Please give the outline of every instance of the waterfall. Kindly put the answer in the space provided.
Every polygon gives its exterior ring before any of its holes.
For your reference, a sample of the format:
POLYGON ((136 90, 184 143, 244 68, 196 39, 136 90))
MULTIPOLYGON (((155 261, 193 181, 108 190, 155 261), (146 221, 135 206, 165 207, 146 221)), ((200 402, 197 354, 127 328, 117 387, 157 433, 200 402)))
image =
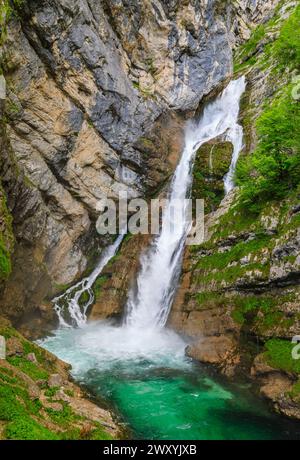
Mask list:
POLYGON ((147 253, 141 259, 141 269, 137 279, 137 288, 130 292, 126 309, 125 324, 135 329, 160 328, 164 327, 168 317, 180 273, 181 263, 185 242, 189 229, 189 223, 186 218, 186 203, 184 199, 188 197, 192 180, 192 170, 195 154, 201 145, 223 134, 228 141, 232 142, 234 149, 230 169, 224 180, 226 194, 234 187, 233 178, 238 156, 242 148, 243 136, 243 129, 238 123, 239 107, 240 99, 246 87, 245 76, 231 82, 219 97, 205 107, 203 114, 198 122, 193 121, 187 124, 185 135, 185 144, 181 159, 177 167, 171 184, 168 204, 163 214, 162 227, 160 234, 152 243, 147 253))
POLYGON ((164 328, 172 303, 180 274, 184 246, 190 225, 186 218, 186 203, 183 199, 189 196, 192 179, 193 162, 197 149, 206 142, 220 135, 232 142, 234 146, 230 177, 231 184, 238 155, 242 145, 242 133, 238 129, 239 102, 245 87, 245 80, 242 76, 239 80, 232 81, 218 98, 206 106, 199 121, 189 122, 186 127, 184 149, 170 186, 168 203, 164 210, 160 234, 156 237, 141 260, 141 268, 137 278, 136 289, 130 290, 122 326, 117 327, 108 320, 86 324, 87 310, 93 300, 91 286, 105 265, 117 250, 122 240, 122 236, 118 237, 114 243, 104 251, 98 265, 91 275, 67 290, 65 294, 54 299, 55 308, 60 319, 60 324, 68 327, 62 327, 57 330, 54 337, 48 338, 46 342, 49 349, 63 356, 66 361, 71 361, 75 369, 100 369, 127 370, 129 365, 137 369, 148 363, 149 368, 156 367, 166 367, 188 366, 185 356, 186 341, 169 328, 164 328), (80 298, 84 292, 88 298, 83 305, 80 298), (73 328, 69 326, 83 326, 73 328))
MULTIPOLYGON (((190 229, 190 222, 187 218, 187 203, 185 199, 189 196, 192 180, 192 171, 195 154, 201 145, 221 135, 233 144, 233 153, 230 168, 224 179, 224 186, 227 194, 234 186, 233 178, 238 157, 243 145, 243 128, 238 124, 239 108, 239 103, 246 86, 245 76, 237 80, 231 81, 221 95, 212 102, 207 104, 199 121, 190 121, 187 125, 185 131, 185 143, 182 155, 171 183, 167 204, 163 212, 162 227, 159 236, 154 239, 147 252, 141 259, 141 269, 138 275, 136 289, 132 289, 129 293, 124 320, 124 325, 136 330, 161 329, 165 326, 172 303, 180 274, 182 258, 186 239, 190 229)), ((104 249, 98 264, 90 276, 85 278, 70 288, 63 294, 53 299, 54 307, 59 319, 60 325, 65 327, 82 326, 87 322, 87 310, 94 300, 94 295, 92 289, 93 284, 109 260, 114 256, 122 241, 124 235, 120 235, 111 246, 104 249)))
POLYGON ((110 260, 116 253, 123 239, 124 234, 120 234, 112 244, 103 250, 98 264, 89 276, 84 278, 76 284, 67 289, 65 293, 53 299, 54 308, 58 316, 60 326, 67 327, 75 326, 80 327, 84 325, 87 320, 87 313, 89 306, 94 302, 94 295, 92 287, 97 278, 110 260))

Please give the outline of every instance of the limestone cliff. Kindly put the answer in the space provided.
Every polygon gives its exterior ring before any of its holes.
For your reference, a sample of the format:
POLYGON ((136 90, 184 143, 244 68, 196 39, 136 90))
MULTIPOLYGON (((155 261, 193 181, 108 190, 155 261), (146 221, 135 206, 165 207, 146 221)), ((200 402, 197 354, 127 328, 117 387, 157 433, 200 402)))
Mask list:
POLYGON ((232 49, 249 36, 252 27, 268 17, 277 2, 249 1, 226 2, 197 0, 177 1, 101 1, 87 0, 15 1, 3 0, 8 23, 6 32, 1 33, 1 64, 7 83, 6 109, 2 120, 6 134, 1 147, 2 167, 2 181, 12 215, 16 242, 12 263, 12 273, 2 294, 1 311, 19 324, 37 319, 44 321, 45 309, 41 308, 42 301, 62 289, 89 269, 106 241, 98 237, 94 228, 97 201, 104 196, 116 198, 120 190, 126 190, 130 196, 148 196, 157 193, 173 171, 181 146, 181 130, 184 118, 193 114, 201 98, 232 73, 232 49))

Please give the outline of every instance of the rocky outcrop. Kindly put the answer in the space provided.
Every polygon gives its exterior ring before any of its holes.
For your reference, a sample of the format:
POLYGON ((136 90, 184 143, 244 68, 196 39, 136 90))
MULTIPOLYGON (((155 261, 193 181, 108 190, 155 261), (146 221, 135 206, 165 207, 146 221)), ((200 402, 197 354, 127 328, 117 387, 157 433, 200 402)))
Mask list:
POLYGON ((115 439, 125 436, 109 411, 100 407, 88 399, 84 391, 72 381, 69 372, 70 366, 57 358, 49 352, 26 340, 15 330, 7 320, 0 318, 0 336, 6 338, 6 359, 0 359, 0 386, 1 430, 0 439, 52 440, 67 439, 115 439))
POLYGON ((225 135, 207 142, 197 150, 194 166, 192 192, 192 199, 196 199, 202 196, 205 201, 206 212, 212 212, 216 209, 224 197, 224 175, 228 172, 231 162, 233 150, 232 144, 226 140, 226 136, 225 135))
POLYGON ((234 13, 231 19, 232 21, 231 31, 235 38, 235 47, 241 45, 244 41, 249 39, 254 28, 260 24, 266 22, 274 15, 274 11, 280 4, 280 0, 239 0, 229 3, 234 3, 234 13))
POLYGON ((240 364, 240 357, 238 351, 238 346, 236 340, 228 335, 224 335, 222 336, 212 336, 201 339, 191 345, 188 346, 186 350, 186 355, 200 362, 219 366, 223 374, 229 377, 234 375, 236 367, 240 364))
POLYGON ((78 278, 87 269, 92 254, 96 254, 107 241, 98 237, 94 228, 97 204, 102 197, 117 198, 120 190, 126 190, 129 197, 157 193, 173 171, 182 143, 183 114, 195 110, 203 95, 231 73, 232 59, 225 19, 218 16, 212 4, 187 2, 180 6, 161 2, 100 2, 83 0, 56 2, 30 0, 20 4, 17 12, 9 24, 1 61, 7 82, 7 93, 5 123, 6 141, 1 150, 3 161, 3 185, 8 197, 8 204, 13 215, 16 240, 12 274, 1 299, 2 312, 21 324, 34 316, 41 317, 40 306, 43 299, 61 291, 62 287, 78 278))
POLYGON ((91 259, 108 241, 99 238, 94 229, 98 201, 104 196, 116 199, 120 190, 126 190, 129 196, 156 194, 168 179, 174 168, 182 145, 182 129, 185 116, 193 113, 202 97, 232 73, 231 47, 243 39, 242 24, 248 21, 250 26, 262 20, 262 16, 272 9, 270 3, 228 2, 181 2, 149 1, 141 2, 69 0, 51 2, 31 0, 19 4, 9 24, 1 60, 7 83, 7 93, 5 123, 6 139, 1 148, 3 184, 14 220, 16 247, 13 259, 13 271, 1 300, 2 312, 21 324, 35 318, 43 319, 42 301, 79 277, 91 264, 91 259))
POLYGON ((119 252, 102 271, 101 275, 96 281, 93 287, 95 296, 95 301, 91 309, 89 316, 89 320, 96 320, 111 317, 116 319, 120 319, 125 307, 130 289, 133 288, 140 265, 140 256, 148 245, 149 241, 149 235, 132 235, 126 237, 119 252))
POLYGON ((260 385, 260 394, 273 403, 277 411, 282 414, 291 418, 298 419, 300 418, 299 400, 297 376, 290 372, 285 372, 281 371, 269 365, 265 354, 261 353, 255 357, 251 371, 251 375, 260 385))

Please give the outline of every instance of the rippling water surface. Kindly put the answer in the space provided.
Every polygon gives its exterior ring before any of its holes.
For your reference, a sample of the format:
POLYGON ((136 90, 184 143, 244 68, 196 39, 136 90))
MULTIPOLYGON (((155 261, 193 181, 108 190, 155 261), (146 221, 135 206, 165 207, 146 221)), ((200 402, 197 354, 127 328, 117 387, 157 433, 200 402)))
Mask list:
POLYGON ((129 327, 117 328, 105 322, 88 324, 81 329, 59 329, 55 335, 43 341, 42 345, 66 361, 72 364, 74 377, 86 385, 96 395, 109 401, 118 412, 131 431, 134 438, 175 440, 254 439, 271 439, 300 438, 300 429, 279 417, 272 415, 261 401, 253 396, 247 386, 239 385, 231 386, 208 373, 205 369, 184 356, 185 342, 173 332, 167 329, 142 331, 138 334, 129 327))

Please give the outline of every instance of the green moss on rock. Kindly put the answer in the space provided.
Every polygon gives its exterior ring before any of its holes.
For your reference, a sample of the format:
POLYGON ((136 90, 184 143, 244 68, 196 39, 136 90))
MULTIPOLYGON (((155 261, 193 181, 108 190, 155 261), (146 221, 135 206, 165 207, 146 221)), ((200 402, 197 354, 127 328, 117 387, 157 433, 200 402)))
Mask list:
POLYGON ((292 353, 293 347, 296 345, 288 341, 275 338, 268 341, 265 345, 266 350, 264 355, 268 364, 272 367, 280 370, 297 374, 300 374, 300 360, 293 359, 292 353))
POLYGON ((107 280, 109 278, 105 275, 101 275, 103 276, 98 277, 95 282, 93 286, 93 290, 95 297, 96 302, 100 297, 101 295, 101 291, 103 286, 107 280))
POLYGON ((223 179, 229 168, 231 162, 233 147, 231 143, 218 139, 213 140, 213 141, 206 143, 199 148, 196 155, 193 173, 192 198, 195 199, 205 199, 205 205, 206 211, 211 211, 215 210, 224 196, 224 188, 223 179))
POLYGON ((13 328, 8 321, 0 317, 0 334, 7 338, 7 346, 8 356, 6 360, 0 360, 0 417, 1 431, 0 438, 16 440, 57 440, 80 439, 113 439, 111 435, 102 423, 101 417, 96 421, 87 415, 82 415, 80 411, 80 389, 69 380, 67 370, 69 366, 58 359, 52 354, 27 340, 13 328), (58 374, 62 377, 63 387, 49 387, 48 382, 49 374, 58 374), (70 402, 60 399, 59 390, 70 398, 70 402), (35 353, 36 363, 29 360, 28 353, 35 353), (74 397, 75 408, 79 406, 79 410, 74 409, 71 401, 74 397), (18 351, 14 352, 13 344, 18 346, 18 351))
POLYGON ((5 194, 0 184, 0 281, 4 280, 8 277, 11 272, 11 257, 13 249, 14 243, 14 239, 12 227, 12 217, 9 211, 7 206, 5 194))

